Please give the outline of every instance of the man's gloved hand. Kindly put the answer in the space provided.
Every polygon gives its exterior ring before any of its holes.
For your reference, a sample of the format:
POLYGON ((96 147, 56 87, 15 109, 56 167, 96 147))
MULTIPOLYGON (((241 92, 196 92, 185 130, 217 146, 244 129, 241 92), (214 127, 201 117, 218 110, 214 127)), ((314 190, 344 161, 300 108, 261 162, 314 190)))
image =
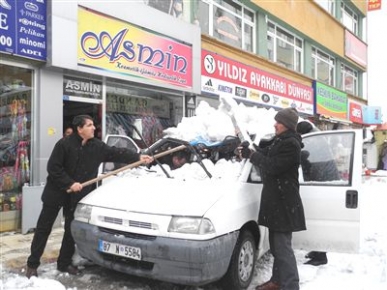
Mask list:
POLYGON ((253 152, 252 150, 247 147, 243 146, 240 151, 241 153, 242 158, 250 158, 250 157, 253 152))

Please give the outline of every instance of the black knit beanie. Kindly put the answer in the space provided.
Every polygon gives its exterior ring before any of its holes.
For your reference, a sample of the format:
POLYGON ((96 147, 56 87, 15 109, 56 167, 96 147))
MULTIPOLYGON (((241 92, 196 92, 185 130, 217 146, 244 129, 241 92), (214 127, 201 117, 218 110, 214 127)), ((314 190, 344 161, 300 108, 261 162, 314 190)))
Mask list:
POLYGON ((298 122, 298 118, 299 118, 297 110, 294 108, 287 108, 280 111, 275 115, 274 119, 278 122, 282 124, 289 129, 296 131, 296 127, 298 122))
POLYGON ((297 132, 302 135, 305 134, 312 132, 313 128, 313 126, 310 122, 306 121, 302 121, 297 124, 296 129, 297 132))

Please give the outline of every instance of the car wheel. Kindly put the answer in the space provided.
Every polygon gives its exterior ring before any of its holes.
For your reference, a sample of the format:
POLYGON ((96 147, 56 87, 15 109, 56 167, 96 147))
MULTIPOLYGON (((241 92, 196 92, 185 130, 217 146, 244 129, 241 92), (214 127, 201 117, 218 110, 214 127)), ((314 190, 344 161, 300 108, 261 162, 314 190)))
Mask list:
POLYGON ((256 257, 256 243, 254 237, 250 231, 244 231, 240 233, 240 234, 232 255, 229 267, 227 272, 222 280, 223 288, 226 290, 239 290, 246 289, 250 284, 253 277, 255 265, 256 257))

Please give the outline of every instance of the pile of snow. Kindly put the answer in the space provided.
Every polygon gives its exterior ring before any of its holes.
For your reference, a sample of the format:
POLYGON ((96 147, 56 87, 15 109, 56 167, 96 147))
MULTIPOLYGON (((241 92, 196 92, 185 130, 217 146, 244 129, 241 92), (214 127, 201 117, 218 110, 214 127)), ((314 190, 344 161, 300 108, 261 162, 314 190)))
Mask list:
MULTIPOLYGON (((219 144, 228 136, 236 136, 236 131, 231 118, 233 114, 241 131, 247 132, 251 135, 257 136, 255 140, 259 142, 260 138, 266 135, 270 135, 274 133, 274 117, 277 112, 272 108, 268 109, 264 108, 251 107, 247 107, 242 103, 238 105, 234 99, 224 97, 217 110, 204 101, 201 101, 196 110, 196 115, 191 117, 184 117, 177 127, 169 128, 163 131, 165 136, 186 141, 192 143, 198 140, 205 144, 219 144), (229 109, 226 108, 225 101, 229 105, 229 109)), ((210 159, 204 159, 203 164, 214 179, 226 178, 228 180, 236 180, 240 175, 242 164, 239 160, 230 160, 220 159, 214 164, 210 159)), ((210 178, 198 162, 185 163, 181 168, 172 170, 168 164, 163 164, 164 168, 171 177, 184 180, 193 179, 201 180, 210 178)), ((158 164, 147 170, 140 168, 135 168, 124 174, 137 175, 152 174, 156 177, 165 177, 165 174, 158 164)))
MULTIPOLYGON (((222 158, 214 164, 211 160, 207 159, 203 159, 203 164, 210 174, 212 179, 217 179, 236 180, 240 175, 243 163, 236 160, 227 160, 222 158)), ((209 177, 201 166, 198 162, 194 162, 185 164, 180 168, 172 170, 168 164, 162 164, 163 168, 165 169, 169 176, 176 179, 185 180, 200 180, 209 179, 209 177)), ((134 168, 129 171, 127 171, 120 176, 137 176, 146 175, 155 177, 160 177, 164 178, 167 177, 159 165, 153 165, 149 170, 143 167, 134 168)))
MULTIPOLYGON (((245 130, 251 135, 263 136, 274 133, 274 117, 277 112, 272 108, 268 109, 255 107, 247 107, 242 103, 233 105, 231 110, 226 110, 222 102, 217 110, 204 101, 201 101, 196 110, 196 115, 191 117, 184 117, 181 122, 175 127, 169 128, 164 131, 165 136, 183 140, 190 142, 200 138, 214 143, 223 141, 226 136, 235 136, 236 132, 230 116, 233 114, 241 130, 245 130)), ((231 103, 236 101, 232 100, 226 100, 231 103)))

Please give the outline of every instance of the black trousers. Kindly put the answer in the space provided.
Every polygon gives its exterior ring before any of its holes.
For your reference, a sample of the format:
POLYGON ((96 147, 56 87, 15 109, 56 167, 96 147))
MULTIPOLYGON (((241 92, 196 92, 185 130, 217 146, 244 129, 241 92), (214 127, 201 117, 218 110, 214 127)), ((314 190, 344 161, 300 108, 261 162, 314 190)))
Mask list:
POLYGON ((269 230, 269 240, 270 248, 271 252, 274 257, 274 261, 273 265, 271 281, 276 283, 280 285, 282 290, 299 290, 299 278, 297 265, 294 253, 292 247, 292 232, 277 232, 269 230))
MULTIPOLYGON (((35 231, 35 233, 31 245, 31 254, 28 258, 27 263, 28 267, 36 269, 40 264, 40 260, 45 248, 54 223, 62 206, 53 206, 43 203, 43 207, 40 214, 35 231)), ((65 220, 64 233, 60 250, 59 256, 57 260, 57 268, 64 268, 72 264, 72 257, 75 251, 75 244, 71 232, 70 225, 74 218, 74 212, 68 204, 62 207, 65 220)))

